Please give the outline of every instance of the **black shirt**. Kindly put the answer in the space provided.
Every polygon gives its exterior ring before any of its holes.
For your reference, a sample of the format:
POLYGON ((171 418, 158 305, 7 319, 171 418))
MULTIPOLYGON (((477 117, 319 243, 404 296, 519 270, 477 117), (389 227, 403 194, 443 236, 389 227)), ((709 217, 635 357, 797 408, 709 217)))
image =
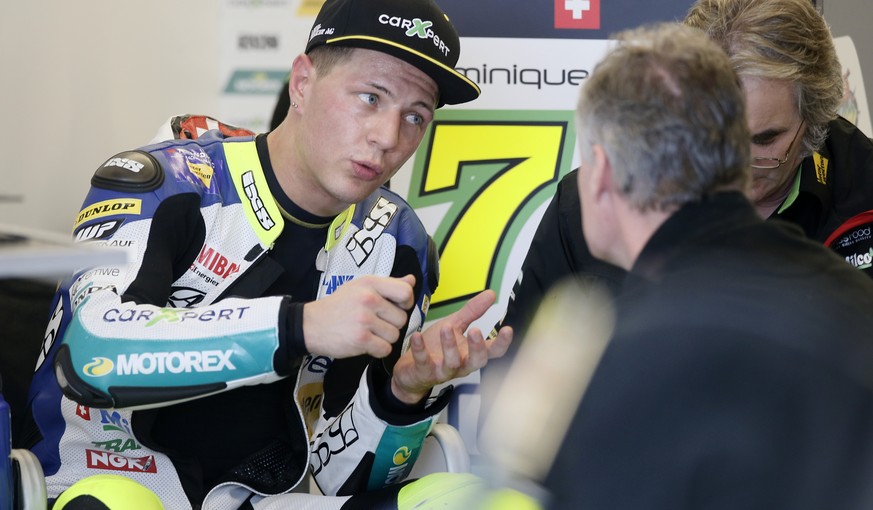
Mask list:
POLYGON ((616 329, 596 369, 545 484, 553 495, 552 508, 717 509, 873 509, 873 314, 873 282, 820 244, 805 238, 795 225, 761 220, 741 193, 722 193, 682 207, 655 232, 634 264, 617 304, 616 329))

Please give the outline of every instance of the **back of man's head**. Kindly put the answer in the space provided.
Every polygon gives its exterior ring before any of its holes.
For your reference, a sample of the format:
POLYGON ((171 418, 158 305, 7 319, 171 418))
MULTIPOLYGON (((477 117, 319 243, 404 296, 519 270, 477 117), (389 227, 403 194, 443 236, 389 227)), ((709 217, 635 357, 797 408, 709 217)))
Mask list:
POLYGON ((745 116, 745 101, 736 76, 724 52, 700 31, 678 24, 662 24, 618 34, 616 45, 597 66, 581 90, 577 113, 577 125, 581 157, 590 162, 592 145, 602 146, 611 163, 615 184, 631 206, 643 212, 650 210, 668 211, 717 191, 731 189, 744 190, 749 180, 749 157, 750 137, 745 116))

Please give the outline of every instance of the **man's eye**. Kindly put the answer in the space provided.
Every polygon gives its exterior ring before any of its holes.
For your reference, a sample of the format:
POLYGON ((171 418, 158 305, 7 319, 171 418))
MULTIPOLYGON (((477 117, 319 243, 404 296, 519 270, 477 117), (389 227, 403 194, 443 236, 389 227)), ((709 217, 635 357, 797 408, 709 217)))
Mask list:
POLYGON ((412 124, 416 125, 420 125, 424 123, 424 118, 420 115, 416 113, 411 113, 406 116, 406 121, 412 124))
POLYGON ((378 102, 378 98, 375 94, 369 93, 361 93, 360 95, 359 93, 359 98, 364 102, 370 105, 376 105, 378 102))

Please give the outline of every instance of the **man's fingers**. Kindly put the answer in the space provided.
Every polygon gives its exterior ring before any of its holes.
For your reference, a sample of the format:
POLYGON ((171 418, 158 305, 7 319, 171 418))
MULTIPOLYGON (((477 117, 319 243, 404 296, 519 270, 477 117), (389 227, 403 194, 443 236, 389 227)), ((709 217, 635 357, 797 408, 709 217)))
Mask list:
POLYGON ((394 321, 384 320, 378 314, 370 319, 370 324, 366 326, 369 332, 380 339, 392 344, 398 340, 400 336, 400 329, 405 321, 405 315, 399 318, 394 321))
POLYGON ((422 366, 427 365, 429 361, 429 357, 422 334, 419 332, 415 332, 410 338, 410 349, 416 365, 422 366))
POLYGON ((374 323, 382 322, 393 327, 395 336, 401 327, 406 324, 408 317, 408 312, 392 302, 384 300, 371 311, 375 314, 374 323))
MULTIPOLYGON (((413 286, 416 278, 411 275, 407 275, 402 278, 374 278, 370 280, 371 289, 379 299, 372 300, 368 307, 380 319, 392 325, 397 330, 406 324, 408 317, 408 310, 413 306, 413 286)), ((396 334, 396 330, 389 340, 394 341, 396 334)), ((374 330, 378 334, 384 338, 389 339, 385 335, 374 330)))
POLYGON ((442 351, 443 351, 443 366, 453 370, 461 366, 461 357, 455 337, 455 330, 450 326, 447 325, 442 327, 440 331, 442 351))
POLYGON ((409 274, 399 278, 402 281, 406 282, 410 287, 414 287, 415 283, 416 280, 414 275, 410 274, 409 274))
POLYGON ((409 274, 401 278, 367 276, 353 280, 323 299, 307 303, 303 307, 304 342, 308 351, 315 354, 324 354, 339 358, 368 354, 377 357, 384 357, 391 353, 392 346, 400 337, 400 331, 408 321, 408 314, 413 305, 415 277, 409 274))
POLYGON ((367 340, 367 343, 364 349, 366 353, 376 358, 385 358, 392 352, 392 344, 385 340, 374 335, 374 336, 367 340))
POLYGON ((415 277, 412 275, 407 275, 401 278, 389 278, 379 279, 378 282, 381 287, 379 290, 380 294, 404 310, 409 310, 413 306, 415 277))
POLYGON ((374 292, 381 297, 404 310, 410 309, 413 304, 413 286, 416 279, 411 275, 407 275, 402 278, 384 277, 378 277, 374 276, 362 278, 359 285, 367 285, 374 292))
POLYGON ((465 304, 461 309, 455 312, 454 319, 455 325, 462 331, 466 330, 472 323, 478 319, 493 305, 496 300, 496 296, 495 292, 489 289, 481 292, 469 300, 465 304))
POLYGON ((507 351, 513 339, 513 331, 511 327, 507 326, 503 326, 498 332, 497 336, 487 342, 488 359, 492 359, 502 357, 507 351))
POLYGON ((480 368, 486 365, 489 358, 489 353, 483 336, 481 332, 478 328, 472 328, 467 335, 468 341, 468 356, 467 365, 471 372, 480 368))

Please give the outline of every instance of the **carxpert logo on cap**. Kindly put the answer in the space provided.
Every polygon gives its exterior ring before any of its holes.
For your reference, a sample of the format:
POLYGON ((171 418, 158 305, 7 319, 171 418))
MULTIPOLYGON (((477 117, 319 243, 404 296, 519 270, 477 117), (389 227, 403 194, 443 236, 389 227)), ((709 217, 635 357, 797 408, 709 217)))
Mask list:
POLYGON ((554 25, 556 29, 580 29, 599 30, 601 25, 600 20, 600 0, 555 0, 555 8, 554 25))
MULTIPOLYGON (((452 50, 446 44, 444 40, 432 30, 434 24, 433 21, 423 20, 421 18, 407 19, 400 16, 393 16, 389 14, 380 14, 377 18, 379 24, 396 28, 403 32, 405 37, 412 38, 429 39, 433 40, 433 44, 447 57, 452 50)), ((323 28, 319 23, 313 27, 308 40, 321 36, 330 36, 336 33, 335 27, 323 28)))
POLYGON ((410 38, 431 39, 434 45, 443 55, 448 56, 451 50, 446 44, 432 29, 434 22, 422 20, 421 18, 407 19, 397 16, 392 16, 388 14, 382 14, 377 17, 380 24, 400 29, 406 37, 410 38))

